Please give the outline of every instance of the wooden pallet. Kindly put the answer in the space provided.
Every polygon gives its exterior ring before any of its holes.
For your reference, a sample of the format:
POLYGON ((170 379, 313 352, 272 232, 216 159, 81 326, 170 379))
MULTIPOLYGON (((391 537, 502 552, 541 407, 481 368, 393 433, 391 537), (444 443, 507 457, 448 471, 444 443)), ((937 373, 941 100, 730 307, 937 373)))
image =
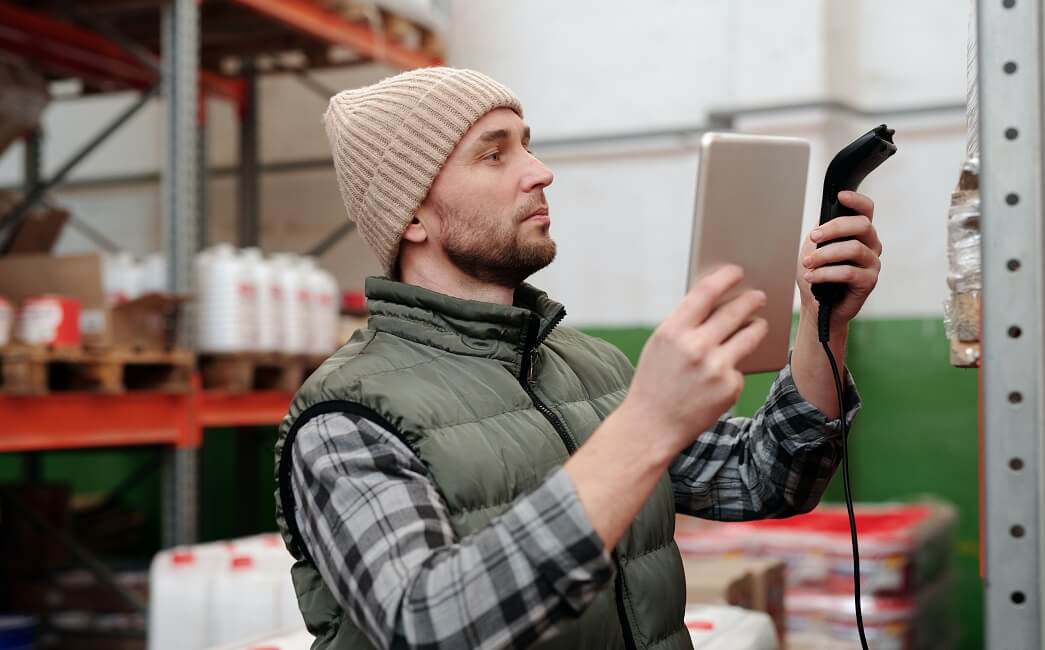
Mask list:
POLYGON ((276 353, 244 353, 200 354, 198 362, 204 389, 234 392, 245 392, 269 390, 287 391, 292 392, 297 390, 310 373, 319 365, 307 356, 276 353))
POLYGON ((107 394, 146 391, 173 392, 188 392, 191 388, 195 360, 189 350, 154 351, 138 351, 115 349, 100 351, 87 351, 76 348, 60 348, 13 346, 0 349, 0 393, 12 395, 37 395, 61 392, 81 391, 107 394))

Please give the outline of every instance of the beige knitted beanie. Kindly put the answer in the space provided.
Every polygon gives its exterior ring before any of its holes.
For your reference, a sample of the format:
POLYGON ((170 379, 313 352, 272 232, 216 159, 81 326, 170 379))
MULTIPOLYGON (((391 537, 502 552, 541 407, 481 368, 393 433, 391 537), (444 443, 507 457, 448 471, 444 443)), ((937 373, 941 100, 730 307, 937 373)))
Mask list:
POLYGON ((521 104, 509 89, 483 74, 471 70, 434 67, 408 71, 363 88, 343 91, 331 98, 324 119, 340 190, 349 218, 354 220, 387 274, 395 267, 402 235, 427 195, 436 176, 455 146, 472 124, 494 108, 507 107, 522 115, 521 104))

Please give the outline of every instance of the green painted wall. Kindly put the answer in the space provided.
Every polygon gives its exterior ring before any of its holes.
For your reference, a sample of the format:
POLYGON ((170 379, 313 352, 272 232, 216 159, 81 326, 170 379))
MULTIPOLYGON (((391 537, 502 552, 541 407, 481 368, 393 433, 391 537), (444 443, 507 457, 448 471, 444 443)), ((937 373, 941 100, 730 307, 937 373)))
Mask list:
MULTIPOLYGON (((862 320, 852 324, 847 363, 857 382, 865 404, 852 433, 851 454, 854 490, 857 500, 870 501, 910 499, 932 494, 956 503, 960 512, 960 537, 956 560, 964 650, 982 647, 982 588, 978 573, 977 382, 975 371, 951 369, 947 360, 947 345, 938 320, 862 320)), ((263 529, 272 529, 271 460, 272 429, 256 430, 258 444, 255 449, 241 449, 232 430, 209 430, 201 456, 203 493, 201 532, 204 539, 220 539, 244 533, 240 525, 242 508, 263 529), (254 489, 236 484, 238 463, 252 463, 262 484, 254 489)), ((146 449, 126 451, 79 451, 46 454, 45 477, 50 480, 68 480, 78 492, 108 489, 157 452, 146 449)), ((128 494, 127 504, 146 512, 153 548, 159 539, 159 478, 153 475, 128 494)), ((585 329, 612 342, 635 362, 651 330, 641 328, 585 329)), ((763 402, 773 375, 750 376, 737 408, 740 414, 750 414, 763 402)), ((15 455, 0 455, 0 481, 18 480, 20 470, 15 455)), ((830 500, 842 500, 839 480, 827 491, 830 500)))
MULTIPOLYGON (((852 324, 847 352, 847 365, 856 380, 864 405, 851 434, 850 454, 853 492, 857 501, 907 500, 930 494, 953 502, 959 509, 959 537, 955 560, 963 650, 983 648, 982 591, 978 560, 978 395, 976 370, 950 368, 948 361, 948 347, 940 320, 933 319, 904 320, 858 320, 852 324)), ((635 362, 651 330, 647 328, 586 330, 616 344, 635 362)), ((736 410, 739 414, 750 415, 762 404, 774 375, 750 375, 736 410)), ((840 473, 827 492, 827 500, 842 501, 840 473)))

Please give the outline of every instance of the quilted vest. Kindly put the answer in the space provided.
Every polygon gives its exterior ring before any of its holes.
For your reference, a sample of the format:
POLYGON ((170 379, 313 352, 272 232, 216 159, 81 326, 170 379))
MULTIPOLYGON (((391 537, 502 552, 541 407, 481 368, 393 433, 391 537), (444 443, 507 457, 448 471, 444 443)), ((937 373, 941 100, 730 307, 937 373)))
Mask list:
MULTIPOLYGON (((450 513, 452 527, 459 538, 481 528, 568 459, 623 399, 634 371, 626 357, 611 344, 560 325, 566 310, 529 284, 519 288, 512 306, 458 299, 384 278, 369 278, 366 285, 370 317, 368 323, 310 377, 295 396, 275 444, 276 517, 286 545, 296 560, 292 573, 299 604, 308 629, 317 637, 314 649, 358 650, 374 648, 334 599, 310 559, 297 531, 290 480, 293 438, 301 425, 319 412, 360 412, 394 432, 425 464, 450 513)), ((540 649, 663 649, 692 648, 684 623, 685 587, 681 558, 674 540, 674 501, 666 472, 612 554, 618 569, 615 580, 577 618, 561 622, 558 633, 531 646, 540 649)))

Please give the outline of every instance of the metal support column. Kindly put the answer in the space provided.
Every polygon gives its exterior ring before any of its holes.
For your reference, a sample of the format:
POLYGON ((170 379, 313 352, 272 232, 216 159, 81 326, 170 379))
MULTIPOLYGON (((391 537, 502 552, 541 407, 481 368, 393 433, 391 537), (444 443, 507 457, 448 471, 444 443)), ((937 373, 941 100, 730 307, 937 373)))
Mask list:
MULTIPOLYGON (((197 205, 198 196, 197 143, 199 15, 197 0, 170 0, 163 9, 162 48, 163 87, 167 112, 167 158, 163 173, 163 210, 165 245, 168 261, 168 290, 181 293, 189 291, 192 259, 196 249, 197 205)), ((163 540, 165 546, 190 543, 197 539, 197 505, 198 495, 197 472, 197 450, 189 448, 169 449, 163 478, 165 510, 163 540)), ((180 344, 191 345, 188 328, 183 327, 178 336, 180 344)), ((191 323, 192 316, 190 312, 182 320, 183 324, 191 323)))
MULTIPOLYGON (((24 195, 29 195, 39 185, 42 174, 42 131, 38 128, 29 132, 24 138, 23 179, 24 195)), ((38 451, 22 453, 21 460, 23 481, 32 484, 40 484, 43 480, 43 453, 38 451)))
POLYGON ((42 175, 42 131, 38 128, 29 132, 24 138, 23 185, 25 194, 30 193, 40 182, 42 175))
MULTIPOLYGON (((258 89, 256 64, 252 58, 246 57, 243 61, 241 75, 244 82, 244 99, 239 119, 239 147, 237 241, 240 247, 260 246, 259 179, 258 89)), ((254 427, 238 427, 236 438, 236 473, 240 506, 238 514, 238 533, 243 535, 256 532, 257 519, 252 494, 260 484, 257 468, 258 440, 258 430, 254 427)))
POLYGON ((1043 93, 1043 0, 980 0, 978 8, 979 107, 980 115, 983 289, 983 457, 985 502, 985 602, 986 648, 1043 648, 1042 558, 1045 547, 1042 518, 1045 417, 1045 278, 1045 243, 1043 239, 1043 93))
POLYGON ((242 76, 245 87, 245 95, 240 118, 239 143, 239 208, 237 226, 237 239, 239 246, 246 247, 260 245, 259 189, 258 114, 257 74, 255 62, 248 57, 243 61, 242 76))
POLYGON ((197 181, 197 209, 198 213, 196 250, 201 251, 207 247, 209 236, 209 171, 207 98, 201 94, 198 99, 197 165, 198 176, 197 181))

